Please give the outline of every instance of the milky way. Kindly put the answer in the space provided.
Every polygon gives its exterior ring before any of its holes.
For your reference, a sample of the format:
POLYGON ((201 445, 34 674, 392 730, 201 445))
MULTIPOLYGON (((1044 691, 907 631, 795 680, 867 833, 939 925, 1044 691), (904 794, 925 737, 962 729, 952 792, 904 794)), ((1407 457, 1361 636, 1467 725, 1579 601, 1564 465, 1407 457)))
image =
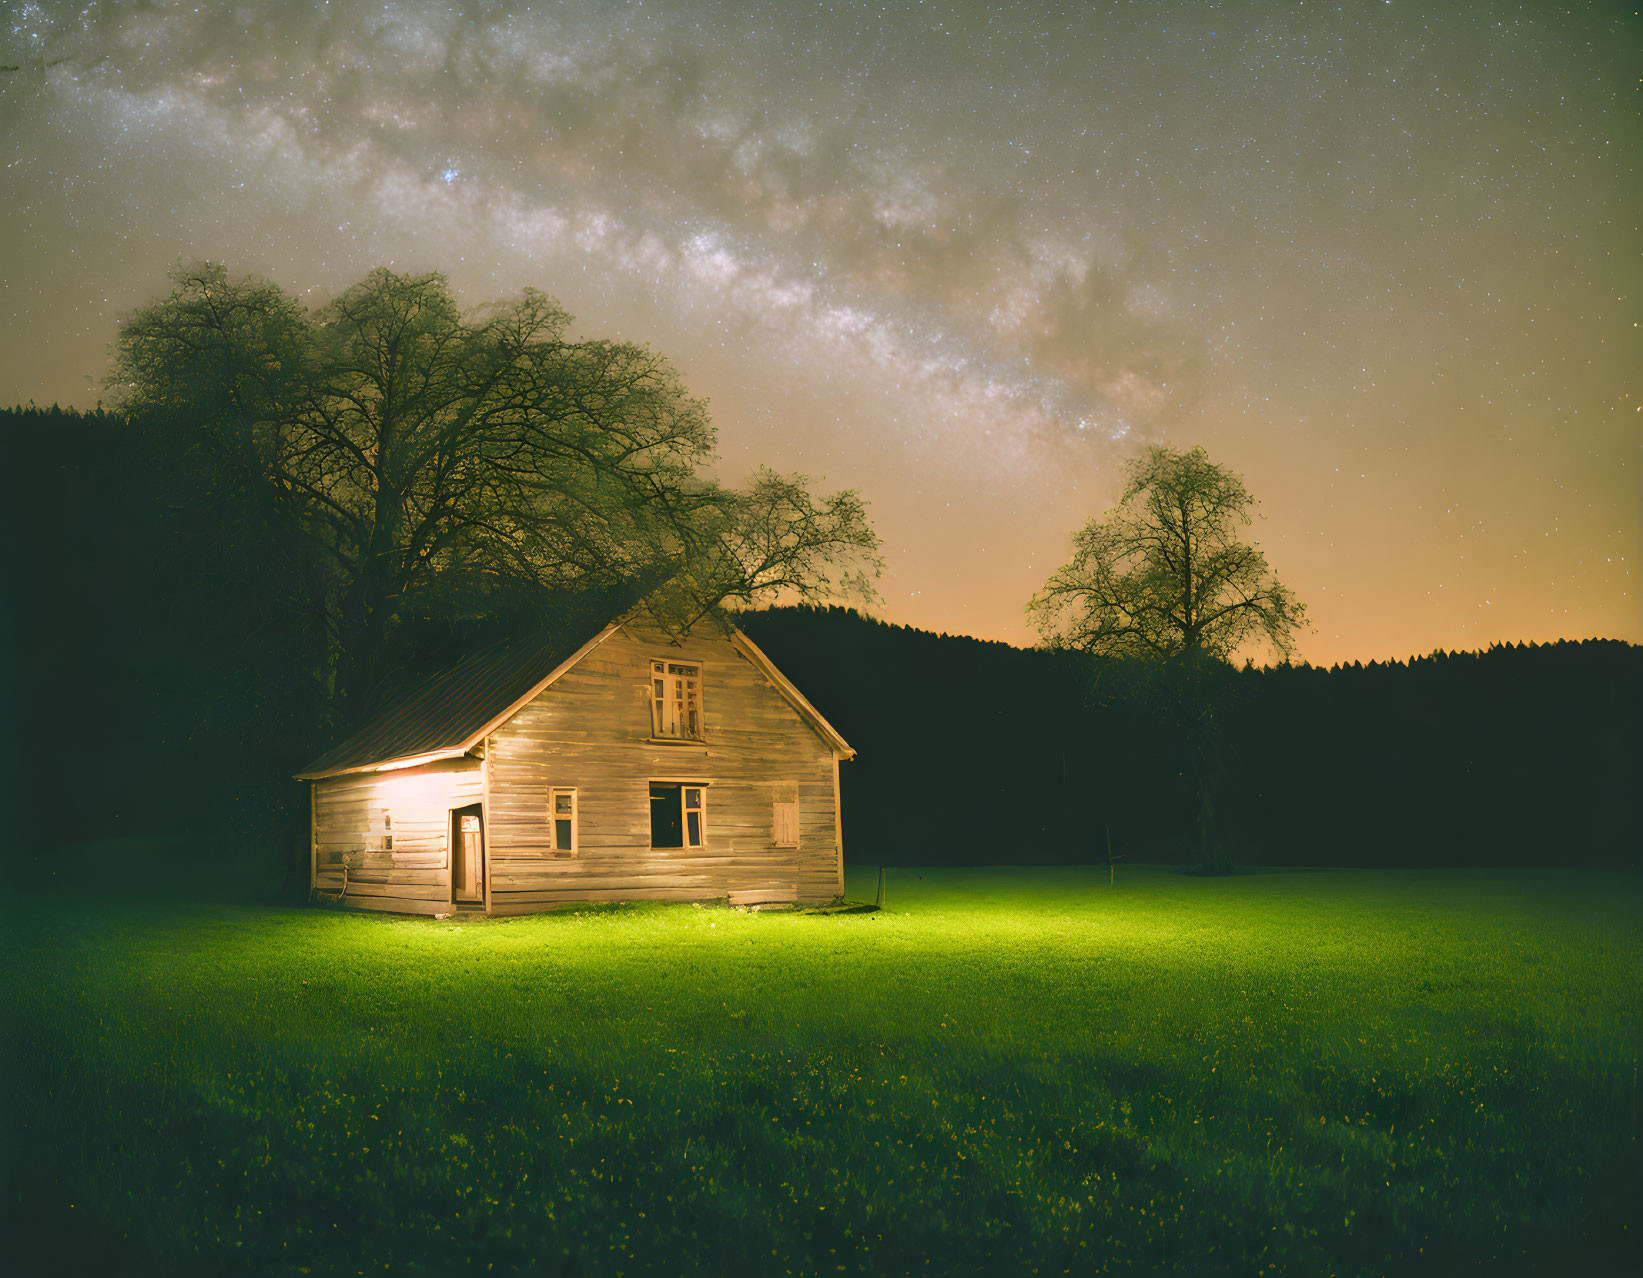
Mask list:
POLYGON ((1021 605, 1065 555, 1071 530, 1116 498, 1124 459, 1149 442, 1198 443, 1245 475, 1267 512, 1255 535, 1317 621, 1301 651, 1323 662, 1555 635, 1643 637, 1631 577, 1641 542, 1638 117, 1627 60, 1636 19, 1607 8, 1493 5, 553 5, 32 3, 0 6, 0 114, 4 135, 0 400, 95 403, 117 317, 163 292, 170 264, 210 257, 320 300, 377 265, 444 270, 469 304, 541 286, 578 317, 578 331, 644 340, 668 355, 712 406, 728 480, 762 460, 864 492, 886 544, 888 619, 1027 642, 1021 605))

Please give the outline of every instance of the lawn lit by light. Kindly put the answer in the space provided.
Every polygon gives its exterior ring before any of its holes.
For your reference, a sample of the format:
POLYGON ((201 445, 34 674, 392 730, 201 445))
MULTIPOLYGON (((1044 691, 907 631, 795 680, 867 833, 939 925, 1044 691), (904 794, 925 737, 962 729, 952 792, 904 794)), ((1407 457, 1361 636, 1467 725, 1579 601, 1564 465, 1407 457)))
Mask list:
MULTIPOLYGON (((218 903, 39 901, 7 935, 4 1034, 11 1091, 33 1098, 10 1117, 11 1143, 29 1168, 13 1209, 89 1257, 180 1258, 203 1271, 238 1264, 269 1272, 521 1272, 540 1266, 586 1272, 999 1272, 1362 1273, 1485 1262, 1494 1272, 1618 1246, 1634 1210, 1643 903, 1633 878, 1556 872, 1283 872, 1205 880, 1140 866, 1096 869, 891 871, 884 913, 823 916, 653 905, 603 907, 516 920, 439 921, 218 903)), ((849 896, 870 899, 876 874, 851 874, 849 896)))

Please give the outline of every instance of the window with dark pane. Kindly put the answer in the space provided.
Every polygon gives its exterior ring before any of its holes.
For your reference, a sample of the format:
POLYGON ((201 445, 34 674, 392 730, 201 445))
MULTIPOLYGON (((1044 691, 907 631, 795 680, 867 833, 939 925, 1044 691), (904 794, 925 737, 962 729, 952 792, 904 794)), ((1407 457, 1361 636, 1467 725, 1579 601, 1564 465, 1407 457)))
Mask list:
POLYGON ((649 785, 651 835, 651 846, 657 848, 701 847, 705 845, 705 787, 683 783, 653 782, 649 785))
POLYGON ((578 792, 574 787, 552 788, 550 792, 550 801, 552 833, 552 850, 556 855, 567 856, 576 855, 578 848, 578 792))

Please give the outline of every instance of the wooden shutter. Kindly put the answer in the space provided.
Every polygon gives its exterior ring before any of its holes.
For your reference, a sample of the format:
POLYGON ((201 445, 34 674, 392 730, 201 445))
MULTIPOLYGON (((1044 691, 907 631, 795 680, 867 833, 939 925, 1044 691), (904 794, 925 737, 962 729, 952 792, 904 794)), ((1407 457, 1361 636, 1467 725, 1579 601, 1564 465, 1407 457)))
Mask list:
POLYGON ((773 843, 778 847, 797 847, 799 843, 798 798, 796 783, 778 783, 773 786, 773 843))

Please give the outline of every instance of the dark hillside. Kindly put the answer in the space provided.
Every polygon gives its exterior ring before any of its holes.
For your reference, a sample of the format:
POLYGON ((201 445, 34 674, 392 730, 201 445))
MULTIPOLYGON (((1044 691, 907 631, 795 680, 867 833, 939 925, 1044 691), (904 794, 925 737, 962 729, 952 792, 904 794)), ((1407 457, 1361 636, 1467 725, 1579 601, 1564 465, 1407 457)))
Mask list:
POLYGON ((1147 727, 1084 706, 1082 664, 1071 656, 1040 653, 962 636, 940 635, 870 620, 846 609, 800 609, 745 613, 740 623, 861 753, 842 770, 847 847, 853 857, 930 864, 1086 861, 1096 857, 1110 823, 1114 839, 1132 847, 1154 844, 1149 814, 1124 800, 1140 784, 1158 788, 1157 763, 1164 746, 1147 727))
POLYGON ((50 847, 71 841, 215 830, 231 831, 241 843, 273 846, 300 829, 307 802, 289 783, 290 761, 325 731, 320 693, 306 673, 308 630, 282 606, 279 566, 266 556, 255 518, 226 497, 198 487, 186 450, 164 450, 117 416, 52 409, 0 411, 0 434, 8 461, 0 486, 5 552, 0 558, 0 640, 6 672, 8 782, 14 789, 13 854, 26 862, 50 847))
POLYGON ((1333 848, 1343 864, 1519 864, 1636 865, 1643 836, 1643 649, 1616 641, 1589 640, 1541 645, 1498 645, 1479 653, 1437 653, 1410 661, 1318 669, 1302 666, 1247 672, 1234 728, 1237 821, 1253 858, 1279 862, 1305 861, 1308 844, 1333 848))
MULTIPOLYGON (((1637 865, 1643 769, 1643 649, 1612 640, 1515 646, 1334 669, 1293 666, 1239 672, 1223 738, 1220 814, 1224 835, 1247 864, 1637 865)), ((844 771, 851 856, 909 863, 1053 862, 1100 858, 1106 828, 1123 856, 1185 858, 1194 813, 1177 751, 1155 726, 1136 715, 1087 704, 1087 670, 1078 658, 887 625, 847 611, 797 608, 747 614, 742 624, 861 752, 844 771)))

